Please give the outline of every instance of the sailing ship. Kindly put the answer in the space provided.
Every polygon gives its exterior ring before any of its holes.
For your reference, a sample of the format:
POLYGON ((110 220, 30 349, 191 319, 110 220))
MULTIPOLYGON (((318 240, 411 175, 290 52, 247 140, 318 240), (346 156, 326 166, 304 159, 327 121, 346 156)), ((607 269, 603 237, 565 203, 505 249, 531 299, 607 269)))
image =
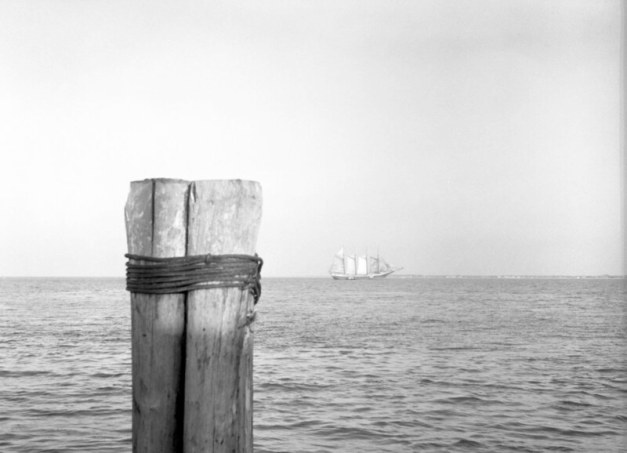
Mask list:
POLYGON ((329 272, 332 278, 338 280, 347 280, 383 278, 396 271, 403 268, 395 268, 391 266, 382 258, 378 254, 375 256, 370 256, 366 253, 365 255, 348 255, 344 253, 344 249, 342 247, 335 255, 329 272))

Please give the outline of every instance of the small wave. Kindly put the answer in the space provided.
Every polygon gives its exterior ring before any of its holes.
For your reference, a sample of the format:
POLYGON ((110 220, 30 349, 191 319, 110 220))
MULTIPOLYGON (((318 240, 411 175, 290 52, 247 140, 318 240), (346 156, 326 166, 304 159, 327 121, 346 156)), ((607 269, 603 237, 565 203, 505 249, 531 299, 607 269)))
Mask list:
POLYGON ((423 442, 417 442, 413 443, 413 451, 426 451, 434 449, 438 451, 449 451, 450 445, 442 442, 427 441, 423 442))
POLYGON ((356 413, 358 413, 371 412, 373 409, 373 407, 369 406, 356 406, 352 411, 356 413))
POLYGON ((434 347, 428 348, 431 350, 440 351, 444 351, 469 350, 476 350, 481 349, 481 348, 474 346, 452 346, 450 347, 434 347))
POLYGON ((470 439, 463 438, 459 440, 452 446, 456 447, 465 448, 483 448, 484 444, 481 443, 470 439))
MULTIPOLYGON (((566 437, 595 437, 613 435, 618 435, 619 433, 613 430, 593 430, 577 429, 559 428, 554 426, 538 425, 528 425, 520 424, 516 431, 521 432, 525 432, 527 436, 530 433, 538 433, 538 435, 547 436, 552 436, 556 434, 566 437)), ((511 423, 509 427, 511 429, 515 423, 511 423)))
POLYGON ((491 399, 486 399, 474 396, 453 396, 455 397, 441 398, 430 401, 432 402, 442 404, 455 404, 453 405, 462 404, 480 404, 484 405, 493 404, 504 404, 504 401, 491 399))
POLYGON ((114 386, 101 386, 96 389, 100 394, 105 394, 108 392, 118 390, 118 388, 114 386))
POLYGON ((91 377, 100 378, 113 378, 122 377, 127 375, 127 373, 108 373, 98 372, 90 375, 91 377))
MULTIPOLYGON (((504 451, 508 451, 530 453, 537 453, 538 451, 537 449, 529 448, 523 445, 516 445, 508 444, 496 443, 495 447, 497 452, 504 451)), ((573 451, 569 449, 565 451, 573 451)))
POLYGON ((625 371, 625 369, 613 368, 600 368, 596 370, 596 371, 600 373, 624 373, 625 371))
POLYGON ((0 370, 0 377, 15 378, 19 378, 35 376, 49 375, 54 374, 47 370, 25 370, 21 371, 5 370, 0 370))
POLYGON ((313 391, 326 389, 332 386, 329 384, 315 384, 293 383, 286 383, 268 382, 264 382, 266 383, 255 384, 255 390, 274 390, 291 392, 300 391, 313 391))
POLYGON ((595 405, 586 402, 580 401, 564 400, 560 400, 555 404, 551 407, 558 408, 562 408, 562 406, 570 407, 572 406, 574 411, 576 408, 583 407, 590 407, 595 405))
MULTIPOLYGON (((93 415, 99 411, 85 410, 78 410, 71 408, 66 409, 61 409, 57 410, 47 409, 31 409, 28 411, 31 416, 36 417, 52 417, 56 416, 69 417, 67 416, 76 417, 85 416, 89 415, 93 415)), ((110 411, 111 413, 115 413, 115 411, 110 411)))
POLYGON ((255 429, 266 430, 290 430, 302 428, 312 428, 320 426, 322 422, 318 420, 304 420, 291 423, 280 423, 282 424, 275 423, 255 424, 255 429))
POLYGON ((515 342, 486 342, 483 344, 487 345, 496 346, 521 346, 525 345, 525 343, 515 342))
POLYGON ((319 434, 326 436, 333 439, 375 439, 379 438, 384 434, 381 432, 358 427, 334 426, 329 426, 325 429, 320 427, 319 434))
POLYGON ((614 385, 607 383, 600 383, 605 387, 621 393, 627 393, 627 388, 619 387, 621 386, 614 385))
POLYGON ((605 395, 598 393, 582 391, 580 393, 591 396, 598 399, 609 400, 613 399, 613 397, 611 396, 605 395))
POLYGON ((445 320, 433 318, 426 318, 428 319, 421 320, 417 319, 423 324, 432 324, 439 323, 439 324, 447 322, 445 320))

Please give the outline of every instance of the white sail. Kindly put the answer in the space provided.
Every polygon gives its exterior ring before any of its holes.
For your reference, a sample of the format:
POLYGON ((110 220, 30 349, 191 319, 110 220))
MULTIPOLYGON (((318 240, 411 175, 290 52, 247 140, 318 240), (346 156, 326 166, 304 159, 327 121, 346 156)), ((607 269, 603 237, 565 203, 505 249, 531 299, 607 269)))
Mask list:
POLYGON ((368 265, 366 256, 361 255, 357 257, 356 272, 356 274, 361 275, 367 275, 368 273, 368 265))
POLYGON ((342 247, 336 254, 334 257, 330 270, 331 273, 343 274, 345 272, 344 257, 344 251, 342 247))
POLYGON ((356 266, 355 257, 353 256, 344 256, 344 272, 349 275, 354 275, 356 272, 356 266))
POLYGON ((379 261, 379 272, 386 272, 392 269, 392 267, 382 258, 380 258, 379 261))
POLYGON ((369 256, 368 259, 368 263, 369 273, 375 274, 379 272, 380 271, 379 266, 379 261, 378 257, 369 256))

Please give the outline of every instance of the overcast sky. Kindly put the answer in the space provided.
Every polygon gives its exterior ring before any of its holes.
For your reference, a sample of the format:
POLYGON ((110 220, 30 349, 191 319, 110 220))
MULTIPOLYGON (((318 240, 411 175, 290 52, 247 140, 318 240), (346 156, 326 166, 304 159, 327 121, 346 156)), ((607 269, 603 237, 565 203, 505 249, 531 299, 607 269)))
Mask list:
POLYGON ((264 276, 325 276, 336 249, 376 252, 411 274, 623 274, 621 122, 621 4, 619 0, 309 0, 223 1, 39 0, 3 0, 0 4, 0 208, 0 276, 123 276, 126 247, 123 211, 130 181, 156 176, 194 180, 235 178, 261 181, 264 193, 264 212, 257 252, 265 259, 264 276))

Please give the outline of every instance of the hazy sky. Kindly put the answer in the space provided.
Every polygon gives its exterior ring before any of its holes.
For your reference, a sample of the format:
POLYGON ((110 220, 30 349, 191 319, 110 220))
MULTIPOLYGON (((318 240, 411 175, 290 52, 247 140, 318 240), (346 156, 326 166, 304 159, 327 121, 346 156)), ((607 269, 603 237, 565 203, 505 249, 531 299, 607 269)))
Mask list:
POLYGON ((621 274, 624 251, 621 223, 621 7, 620 0, 309 0, 226 1, 142 0, 3 0, 0 4, 0 212, 0 275, 123 276, 126 247, 123 211, 130 181, 152 177, 172 177, 192 180, 234 178, 259 180, 264 189, 264 212, 257 252, 265 259, 264 276, 325 275, 337 249, 380 251, 387 260, 413 274, 621 274))

